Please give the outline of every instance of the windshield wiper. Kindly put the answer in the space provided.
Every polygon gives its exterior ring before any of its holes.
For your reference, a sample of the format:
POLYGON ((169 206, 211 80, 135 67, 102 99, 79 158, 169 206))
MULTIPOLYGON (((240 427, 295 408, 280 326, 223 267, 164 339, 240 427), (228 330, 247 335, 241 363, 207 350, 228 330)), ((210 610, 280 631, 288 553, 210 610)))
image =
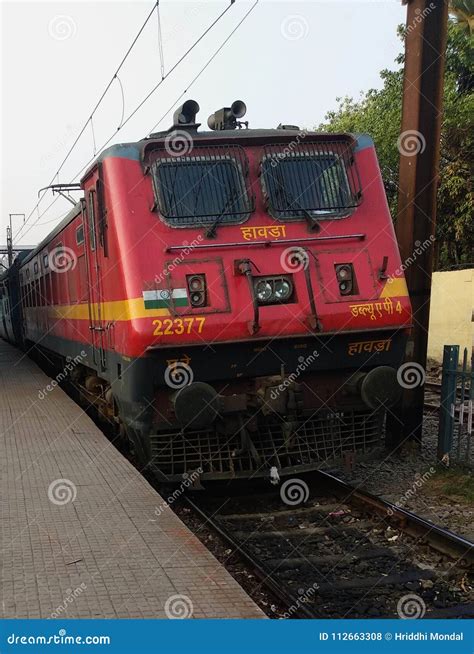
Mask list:
POLYGON ((301 212, 306 219, 309 227, 311 231, 319 231, 321 228, 317 219, 295 199, 291 192, 284 185, 279 176, 273 176, 272 179, 274 179, 278 186, 278 190, 285 203, 290 209, 294 208, 301 212))
POLYGON ((226 214, 229 207, 233 205, 233 204, 239 196, 239 190, 240 189, 236 188, 233 193, 228 196, 224 205, 219 214, 214 221, 206 231, 204 235, 208 238, 214 238, 216 235, 216 230, 223 218, 226 214))

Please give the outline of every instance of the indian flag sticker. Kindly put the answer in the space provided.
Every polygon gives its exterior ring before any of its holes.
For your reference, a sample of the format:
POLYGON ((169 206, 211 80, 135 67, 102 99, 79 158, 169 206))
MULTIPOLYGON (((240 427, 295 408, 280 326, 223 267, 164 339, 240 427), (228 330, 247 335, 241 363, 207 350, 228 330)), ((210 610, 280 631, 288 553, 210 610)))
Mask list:
POLYGON ((153 290, 147 291, 143 291, 143 297, 145 308, 146 309, 168 308, 172 305, 178 307, 187 306, 188 304, 187 290, 184 288, 171 289, 173 290, 163 289, 153 290))

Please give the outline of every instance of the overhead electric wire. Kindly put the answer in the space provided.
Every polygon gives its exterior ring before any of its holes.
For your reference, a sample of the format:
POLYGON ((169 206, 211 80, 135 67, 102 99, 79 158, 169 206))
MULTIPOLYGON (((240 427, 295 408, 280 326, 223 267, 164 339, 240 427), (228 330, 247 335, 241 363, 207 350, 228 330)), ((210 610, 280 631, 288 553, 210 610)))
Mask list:
MULTIPOLYGON (((230 8, 234 4, 234 0, 232 0, 226 9, 222 12, 190 47, 180 58, 165 75, 163 79, 158 82, 127 117, 117 129, 102 145, 96 152, 100 153, 116 135, 131 119, 158 89, 161 85, 174 71, 211 30, 230 8)), ((80 170, 73 176, 74 181, 95 159, 98 154, 94 154, 80 170)), ((225 44, 258 2, 260 0, 256 0, 256 2, 223 43, 221 47, 225 44)), ((214 58, 218 51, 215 52, 214 58)))
MULTIPOLYGON (((104 98, 131 52, 136 43, 143 31, 154 12, 159 7, 159 0, 156 1, 145 20, 121 61, 118 67, 102 93, 93 109, 70 148, 66 154, 57 171, 53 176, 48 186, 52 184, 71 154, 88 125, 104 98)), ((23 224, 15 234, 13 238, 15 238, 22 232, 23 228, 28 222, 36 209, 47 192, 46 188, 35 206, 31 211, 23 224)))
MULTIPOLYGON (((97 153, 101 152, 116 135, 129 121, 149 99, 163 83, 222 18, 236 1, 230 0, 230 4, 221 13, 181 57, 135 108, 119 126, 115 131, 102 145, 93 156, 73 177, 73 181, 96 159, 97 153)), ((260 0, 256 0, 240 21, 210 58, 205 65, 195 77, 180 97, 184 95, 190 87, 198 78, 210 64, 257 5, 260 0)), ((24 236, 33 228, 44 214, 59 198, 59 195, 38 217, 29 227, 23 235, 24 236)), ((42 199, 41 197, 37 204, 31 212, 23 225, 23 228, 42 199)), ((155 8, 160 4, 157 2, 146 20, 148 21, 155 8)), ((88 127, 89 118, 84 127, 88 127)), ((17 234, 21 232, 21 228, 17 234)))
MULTIPOLYGON (((119 126, 116 130, 98 150, 100 153, 103 149, 129 121, 157 90, 169 75, 171 75, 174 71, 182 62, 221 19, 234 4, 235 0, 230 0, 230 3, 182 56, 156 85, 119 126)), ((92 114, 85 124, 79 135, 65 158, 50 184, 52 183, 70 154, 74 146, 77 142, 92 118, 92 114)), ((47 191, 45 191, 35 206, 28 216, 22 226, 15 235, 14 239, 22 232, 23 228, 28 222, 47 191)), ((154 6, 137 36, 127 52, 127 56, 148 21, 154 10, 160 5, 158 1, 154 6)), ((96 152, 94 155, 73 178, 74 180, 96 157, 96 152)), ((43 211, 23 235, 24 236, 34 227, 37 222, 44 214, 43 211)), ((110 88, 111 83, 124 63, 126 56, 122 61, 114 76, 109 84, 107 88, 110 88)), ((102 94, 102 99, 106 92, 102 94)))
POLYGON ((187 86, 181 94, 173 103, 154 126, 147 132, 149 137, 159 125, 178 103, 189 90, 197 80, 212 62, 247 18, 258 4, 260 0, 255 0, 254 4, 253 4, 240 21, 223 42, 215 51, 205 64, 187 86))
MULTIPOLYGON (((217 23, 231 7, 235 3, 231 0, 231 2, 228 6, 211 24, 170 69, 164 76, 143 99, 128 116, 123 123, 122 127, 126 125, 128 121, 132 118, 156 91, 162 84, 187 57, 202 40, 212 29, 217 23)), ((102 149, 115 135, 114 133, 100 149, 102 149)))
POLYGON ((121 118, 119 124, 119 129, 123 123, 123 121, 125 113, 125 96, 123 87, 122 83, 120 79, 117 74, 116 78, 119 84, 121 92, 122 102, 122 111, 121 118))
POLYGON ((64 212, 59 216, 57 216, 54 218, 40 223, 36 223, 37 227, 49 224, 52 222, 56 222, 59 224, 60 221, 66 217, 66 216, 69 212, 69 210, 64 212))
POLYGON ((160 67, 162 79, 164 78, 165 74, 164 54, 163 49, 162 33, 161 28, 161 23, 159 5, 159 0, 158 0, 157 13, 158 40, 158 46, 160 58, 160 67))

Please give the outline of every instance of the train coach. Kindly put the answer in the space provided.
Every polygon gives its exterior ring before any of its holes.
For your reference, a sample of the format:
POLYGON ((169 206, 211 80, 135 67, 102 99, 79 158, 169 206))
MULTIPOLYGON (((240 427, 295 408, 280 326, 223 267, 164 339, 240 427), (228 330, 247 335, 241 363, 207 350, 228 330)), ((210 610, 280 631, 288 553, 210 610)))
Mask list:
POLYGON ((282 476, 319 467, 350 452, 364 453, 382 444, 385 416, 402 392, 395 373, 403 359, 411 322, 410 302, 373 143, 367 135, 322 134, 283 124, 274 129, 251 129, 241 121, 246 106, 240 101, 209 116, 209 131, 199 130, 197 102, 189 100, 175 112, 173 127, 137 142, 112 146, 103 152, 81 179, 83 196, 61 223, 33 250, 14 265, 19 296, 7 299, 12 287, 12 270, 0 278, 2 335, 53 356, 59 369, 69 361, 71 381, 132 448, 137 460, 151 469, 162 480, 177 482, 194 471, 203 480, 268 477, 275 482, 282 476))

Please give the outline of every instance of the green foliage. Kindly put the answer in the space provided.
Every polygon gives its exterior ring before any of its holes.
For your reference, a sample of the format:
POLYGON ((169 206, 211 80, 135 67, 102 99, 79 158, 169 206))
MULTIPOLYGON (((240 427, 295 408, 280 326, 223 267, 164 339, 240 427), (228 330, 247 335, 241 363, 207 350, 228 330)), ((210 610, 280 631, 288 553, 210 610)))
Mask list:
MULTIPOLYGON (((474 145, 473 127, 474 111, 473 39, 470 32, 451 20, 448 27, 448 40, 444 92, 444 108, 442 126, 437 218, 438 269, 474 262, 474 193, 472 185, 472 169, 474 145)), ((401 124, 403 68, 394 71, 384 70, 380 73, 383 84, 381 90, 372 89, 365 93, 357 100, 349 97, 337 98, 338 108, 325 116, 325 122, 317 128, 322 131, 339 132, 359 132, 371 134, 375 143, 390 208, 393 216, 396 215, 397 203, 399 155, 397 144, 401 124)), ((403 64, 403 54, 397 58, 397 63, 403 64)), ((404 30, 401 26, 398 32, 402 38, 404 30)))
POLYGON ((449 0, 449 12, 452 14, 457 26, 464 30, 472 32, 474 29, 474 0, 449 0))
POLYGON ((437 471, 436 475, 427 481, 425 492, 431 496, 447 496, 457 501, 466 502, 472 505, 474 501, 474 478, 471 470, 458 466, 446 469, 440 466, 437 471))

